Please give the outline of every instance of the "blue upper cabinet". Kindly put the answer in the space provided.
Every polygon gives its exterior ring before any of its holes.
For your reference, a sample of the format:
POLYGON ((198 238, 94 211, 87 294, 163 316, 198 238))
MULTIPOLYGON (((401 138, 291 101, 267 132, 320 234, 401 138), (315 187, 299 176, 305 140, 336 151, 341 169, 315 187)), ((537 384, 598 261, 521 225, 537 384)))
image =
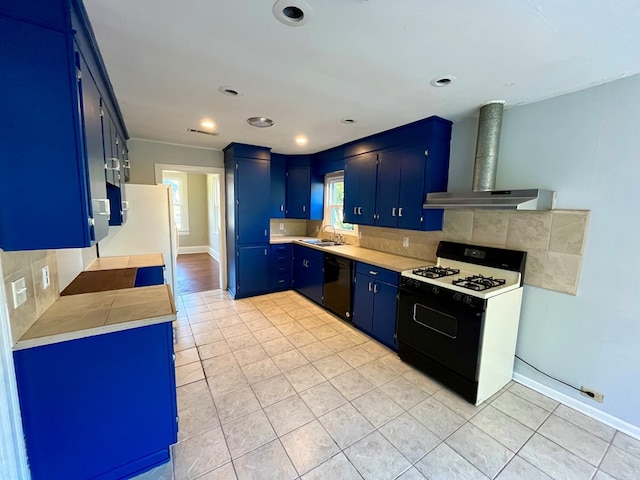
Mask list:
POLYGON ((376 184, 378 164, 378 153, 365 153, 347 159, 345 163, 344 177, 345 187, 344 212, 344 218, 346 222, 364 225, 375 225, 376 189, 376 184))
POLYGON ((235 158, 236 170, 236 190, 235 194, 236 210, 236 240, 239 245, 245 245, 269 243, 269 205, 268 201, 270 193, 269 182, 265 180, 270 178, 269 161, 255 159, 235 158))
POLYGON ((0 191, 0 249, 19 250, 88 247, 108 234, 110 203, 107 197, 102 132, 100 126, 100 100, 106 98, 120 130, 126 133, 107 77, 81 3, 77 0, 47 0, 24 2, 0 0, 0 57, 4 71, 0 77, 0 91, 11 93, 2 96, 0 112, 0 138, 4 146, 3 156, 10 160, 3 163, 3 172, 8 180, 0 191))
POLYGON ((271 171, 270 175, 271 179, 271 192, 270 196, 271 200, 270 215, 271 218, 285 218, 286 204, 286 160, 284 155, 280 154, 271 154, 271 171))
POLYGON ((323 203, 324 181, 323 176, 313 174, 311 156, 307 155, 297 155, 295 156, 287 156, 287 173, 286 192, 287 218, 291 218, 317 220, 321 220, 323 216, 323 203))

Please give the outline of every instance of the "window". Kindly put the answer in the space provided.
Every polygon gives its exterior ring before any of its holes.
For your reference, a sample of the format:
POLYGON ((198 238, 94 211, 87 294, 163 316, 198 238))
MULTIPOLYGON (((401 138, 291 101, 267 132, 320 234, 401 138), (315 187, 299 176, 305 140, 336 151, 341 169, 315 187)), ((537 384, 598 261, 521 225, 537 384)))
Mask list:
POLYGON ((189 235, 188 196, 188 187, 187 174, 182 172, 167 171, 163 171, 162 176, 163 180, 163 184, 171 186, 173 190, 173 196, 174 218, 179 235, 189 235))
POLYGON ((344 196, 344 174, 342 171, 326 175, 325 180, 324 225, 331 225, 335 228, 337 233, 349 235, 357 235, 357 227, 353 224, 345 223, 343 214, 344 196))

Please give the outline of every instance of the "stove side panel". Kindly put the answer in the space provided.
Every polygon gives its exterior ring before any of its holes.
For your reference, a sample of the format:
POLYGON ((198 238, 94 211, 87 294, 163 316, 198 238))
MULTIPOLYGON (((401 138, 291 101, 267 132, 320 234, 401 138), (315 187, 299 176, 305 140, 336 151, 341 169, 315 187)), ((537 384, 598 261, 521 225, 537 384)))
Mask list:
POLYGON ((520 316, 523 288, 519 288, 487 299, 487 305, 481 341, 481 349, 479 355, 478 384, 478 394, 476 404, 480 404, 498 391, 512 379, 514 360, 520 316))

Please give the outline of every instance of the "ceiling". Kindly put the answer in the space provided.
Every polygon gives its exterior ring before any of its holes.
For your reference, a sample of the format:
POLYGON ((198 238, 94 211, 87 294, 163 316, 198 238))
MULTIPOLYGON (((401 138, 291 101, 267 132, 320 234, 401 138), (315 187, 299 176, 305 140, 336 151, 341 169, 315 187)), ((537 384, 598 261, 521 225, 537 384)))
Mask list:
MULTIPOLYGON (((234 141, 271 147, 274 152, 291 154, 315 152, 433 115, 456 121, 475 113, 487 100, 503 99, 509 108, 640 73, 640 1, 621 0, 614 3, 597 0, 535 1, 489 0, 307 0, 313 13, 306 12, 306 25, 291 27, 277 21, 272 10, 276 0, 84 0, 90 19, 131 137, 219 149, 234 141), (187 128, 202 129, 200 122, 206 118, 214 121, 217 137, 188 132, 187 128), (262 130, 248 125, 247 117, 269 116, 276 124, 262 130), (458 79, 445 88, 430 86, 430 80, 445 75, 453 75, 458 79), (219 86, 229 86, 243 93, 235 98, 219 93, 219 86), (293 139, 300 134, 308 137, 308 145, 298 146, 293 139), (347 117, 358 121, 350 126, 340 122, 347 117)), ((301 0, 290 0, 287 4, 298 5, 301 0)))

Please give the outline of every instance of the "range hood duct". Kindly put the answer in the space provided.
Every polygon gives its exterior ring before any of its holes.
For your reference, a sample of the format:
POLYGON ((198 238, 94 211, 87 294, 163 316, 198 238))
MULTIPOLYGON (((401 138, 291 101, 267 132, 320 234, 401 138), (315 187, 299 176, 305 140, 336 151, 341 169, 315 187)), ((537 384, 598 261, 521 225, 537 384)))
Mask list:
POLYGON ((505 101, 491 101, 481 107, 480 111, 474 168, 472 191, 465 193, 429 193, 422 208, 429 209, 443 208, 448 209, 478 208, 491 209, 542 210, 553 209, 555 202, 555 192, 537 189, 505 190, 495 190, 495 184, 499 154, 499 147, 504 106, 505 101))

